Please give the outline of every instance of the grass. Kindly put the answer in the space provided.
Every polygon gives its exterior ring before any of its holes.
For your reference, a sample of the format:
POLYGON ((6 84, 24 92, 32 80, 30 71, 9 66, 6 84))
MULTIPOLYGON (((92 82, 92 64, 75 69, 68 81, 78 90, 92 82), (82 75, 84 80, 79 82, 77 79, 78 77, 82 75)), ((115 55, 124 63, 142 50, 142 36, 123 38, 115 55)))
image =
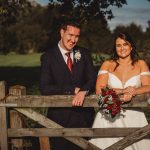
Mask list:
MULTIPOLYGON (((12 53, 11 53, 7 55, 0 55, 0 67, 39 67, 40 65, 40 56, 43 54, 41 53, 35 53, 31 54, 23 55, 12 53)), ((98 54, 98 55, 94 53, 93 52, 92 57, 94 65, 100 65, 103 61, 104 60, 109 58, 109 56, 104 54, 98 54)))
POLYGON ((0 81, 6 81, 7 88, 11 87, 9 86, 20 85, 25 86, 27 90, 27 94, 37 94, 41 93, 39 91, 40 73, 40 67, 0 67, 0 81))
POLYGON ((40 66, 40 59, 41 53, 35 53, 26 55, 22 55, 11 53, 7 55, 0 55, 0 67, 35 67, 40 66))
POLYGON ((0 78, 1 82, 2 80, 6 81, 8 89, 10 86, 17 85, 21 85, 26 87, 27 89, 27 94, 37 94, 41 93, 39 91, 40 71, 40 57, 42 53, 35 53, 26 55, 22 55, 13 53, 11 53, 7 55, 0 55, 0 78))

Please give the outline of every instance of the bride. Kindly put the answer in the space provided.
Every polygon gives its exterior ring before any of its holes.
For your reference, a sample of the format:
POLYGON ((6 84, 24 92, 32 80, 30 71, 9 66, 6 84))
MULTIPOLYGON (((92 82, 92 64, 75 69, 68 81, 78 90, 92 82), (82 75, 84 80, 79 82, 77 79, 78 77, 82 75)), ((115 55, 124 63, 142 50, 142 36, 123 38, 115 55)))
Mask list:
MULTIPOLYGON (((116 36, 115 41, 115 43, 113 55, 112 60, 106 61, 103 63, 99 71, 96 84, 96 94, 100 94, 101 92, 101 88, 108 86, 116 91, 117 94, 122 94, 123 96, 122 101, 124 102, 128 102, 132 100, 132 97, 136 95, 150 92, 150 72, 148 67, 144 60, 140 60, 138 59, 138 55, 136 51, 136 47, 130 36, 126 33, 120 33, 116 36)), ((126 127, 142 127, 148 124, 148 123, 144 114, 142 111, 134 110, 125 110, 127 111, 123 112, 124 116, 120 116, 120 118, 114 121, 110 119, 110 120, 105 119, 101 112, 98 112, 95 119, 93 124, 93 128, 103 128, 126 127)), ((93 138, 89 141, 98 147, 102 149, 104 149, 110 146, 115 143, 121 139, 121 137, 119 138, 93 138)), ((124 150, 149 150, 150 144, 150 140, 146 139, 144 139, 140 141, 135 143, 130 146, 129 146, 124 150)))

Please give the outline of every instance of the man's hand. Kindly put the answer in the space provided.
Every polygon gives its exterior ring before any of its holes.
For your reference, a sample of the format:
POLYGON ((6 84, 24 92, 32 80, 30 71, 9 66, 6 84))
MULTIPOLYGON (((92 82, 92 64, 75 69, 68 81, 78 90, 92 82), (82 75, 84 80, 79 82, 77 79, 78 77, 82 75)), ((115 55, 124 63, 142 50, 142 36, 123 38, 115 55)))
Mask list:
POLYGON ((72 105, 75 106, 82 106, 83 104, 86 93, 86 91, 79 91, 75 96, 72 102, 72 105))

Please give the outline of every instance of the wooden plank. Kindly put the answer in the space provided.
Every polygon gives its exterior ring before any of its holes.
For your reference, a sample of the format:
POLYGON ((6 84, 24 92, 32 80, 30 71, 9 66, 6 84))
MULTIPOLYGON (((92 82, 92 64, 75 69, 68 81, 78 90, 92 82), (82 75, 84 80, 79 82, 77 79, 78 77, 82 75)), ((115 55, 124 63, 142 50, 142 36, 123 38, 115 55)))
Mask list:
POLYGON ((43 136, 41 137, 39 136, 40 150, 50 150, 51 149, 50 146, 49 137, 45 137, 43 136))
POLYGON ((7 131, 7 127, 6 112, 6 108, 4 107, 0 107, 0 144, 1 150, 8 150, 8 144, 7 131))
POLYGON ((124 138, 114 144, 104 150, 122 150, 134 143, 142 139, 149 134, 150 134, 150 124, 149 124, 144 127, 130 134, 124 138))
MULTIPOLYGON (((21 116, 21 114, 14 110, 10 110, 10 122, 11 128, 18 128, 25 127, 25 124, 22 122, 24 122, 23 120, 23 116, 21 116)), ((23 95, 26 95, 26 88, 24 86, 16 85, 14 86, 12 86, 9 90, 9 95, 12 95, 19 96, 19 97, 23 95)), ((48 137, 39 137, 40 146, 41 150, 50 150, 50 146, 49 139, 48 137)), ((24 148, 23 147, 23 141, 24 143, 23 139, 12 139, 12 141, 11 141, 13 145, 13 147, 17 148, 18 149, 24 148)))
POLYGON ((19 85, 14 85, 16 86, 11 86, 9 89, 9 95, 17 96, 21 97, 19 96, 26 95, 26 87, 19 85))
MULTIPOLYGON (((63 127, 49 119, 35 111, 29 108, 25 108, 23 109, 19 108, 15 108, 17 111, 23 114, 31 119, 32 119, 42 125, 48 128, 63 128, 63 127)), ((101 150, 101 149, 92 144, 85 140, 86 139, 80 138, 79 138, 68 137, 64 138, 71 142, 77 145, 83 149, 86 150, 101 150)))
MULTIPOLYGON (((27 136, 36 137, 41 136, 58 137, 98 137, 102 138, 107 137, 124 137, 142 128, 25 128, 21 128, 19 129, 8 129, 8 137, 22 137, 27 136)), ((143 138, 145 138, 150 139, 150 134, 147 136, 143 138)))
POLYGON ((5 81, 0 81, 0 102, 2 102, 2 101, 5 96, 5 81))
MULTIPOLYGON (((4 107, 0 107, 0 149, 3 150, 8 150, 8 145, 7 130, 7 125, 6 112, 6 108, 4 107)), ((5 83, 4 81, 0 81, 0 102, 3 103, 5 102, 4 98, 5 96, 5 83)))
MULTIPOLYGON (((45 107, 72 107, 72 102, 73 96, 69 95, 63 95, 43 96, 27 95, 25 96, 8 96, 6 100, 6 105, 8 105, 10 107, 45 107)), ((123 107, 137 107, 150 107, 150 94, 143 94, 141 95, 135 96, 132 101, 128 104, 124 104, 123 107)), ((85 98, 85 101, 83 107, 99 107, 96 99, 97 99, 96 95, 90 95, 85 98)))
MULTIPOLYGON (((25 126, 24 121, 24 117, 19 113, 15 110, 10 109, 9 114, 10 112, 10 127, 15 129, 20 128, 26 127, 25 126)), ((17 96, 26 95, 26 88, 24 86, 16 85, 9 88, 9 95, 13 95, 17 96)), ((23 139, 19 139, 13 138, 11 140, 11 145, 12 149, 23 149, 24 142, 23 139)))

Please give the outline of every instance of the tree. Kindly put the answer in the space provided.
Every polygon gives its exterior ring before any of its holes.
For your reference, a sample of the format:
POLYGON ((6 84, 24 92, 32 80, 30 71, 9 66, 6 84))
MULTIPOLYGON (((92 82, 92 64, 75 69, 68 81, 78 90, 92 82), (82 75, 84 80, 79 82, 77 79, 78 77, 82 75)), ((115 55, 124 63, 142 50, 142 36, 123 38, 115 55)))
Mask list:
POLYGON ((27 0, 1 0, 0 2, 0 6, 3 11, 4 9, 4 12, 2 13, 0 13, 0 25, 3 26, 7 27, 8 26, 13 24, 17 22, 17 18, 23 13, 26 11, 30 11, 31 7, 31 3, 27 0))
POLYGON ((98 20, 105 20, 105 18, 110 19, 113 17, 113 14, 110 8, 110 6, 114 6, 121 7, 125 4, 127 4, 126 0, 71 0, 73 1, 67 0, 49 0, 49 5, 58 5, 60 9, 60 12, 58 12, 62 15, 75 17, 74 18, 78 17, 76 18, 80 19, 83 22, 87 22, 87 21, 95 19, 98 20))
POLYGON ((1 10, 0 17, 0 28, 1 32, 0 39, 0 52, 4 53, 8 53, 11 50, 15 48, 16 44, 16 36, 15 32, 11 32, 10 28, 17 23, 21 15, 25 12, 30 11, 31 5, 29 4, 31 3, 26 0, 1 0, 0 3, 0 7, 2 11, 1 10))
POLYGON ((18 2, 20 3, 18 5, 17 1, 12 1, 12 3, 10 5, 7 0, 8 8, 13 6, 16 7, 20 7, 20 9, 16 11, 19 12, 13 16, 14 18, 14 20, 13 21, 9 21, 12 19, 12 16, 5 16, 6 18, 2 21, 1 19, 0 30, 0 52, 8 54, 6 53, 13 51, 17 53, 27 53, 43 51, 45 48, 46 42, 48 37, 47 36, 46 30, 42 27, 42 23, 43 21, 45 8, 40 6, 41 5, 31 5, 30 3, 29 7, 27 5, 21 6, 17 6, 22 4, 20 2, 22 2, 24 5, 26 1, 28 5, 29 2, 27 0, 22 1, 24 0, 18 2))
POLYGON ((92 52, 95 51, 93 52, 99 53, 103 53, 103 52, 108 54, 110 51, 112 47, 110 40, 111 42, 112 40, 111 33, 109 29, 108 28, 107 23, 103 24, 101 20, 91 20, 93 21, 89 21, 88 26, 87 24, 83 24, 81 32, 81 36, 79 42, 81 43, 79 44, 89 48, 92 52))
POLYGON ((144 39, 143 54, 144 58, 149 65, 150 65, 150 41, 149 43, 150 39, 150 19, 148 22, 148 26, 144 35, 145 38, 144 39))
MULTIPOLYGON (((60 25, 65 19, 72 18, 80 23, 84 28, 84 37, 82 36, 80 42, 82 44, 86 44, 83 46, 88 46, 92 51, 96 51, 100 49, 103 49, 104 46, 103 46, 105 42, 103 42, 102 47, 100 43, 101 39, 98 43, 99 36, 101 37, 109 32, 107 26, 107 19, 111 19, 113 16, 110 6, 114 6, 121 7, 125 4, 127 4, 125 0, 104 0, 106 1, 98 0, 71 0, 73 1, 67 0, 49 0, 49 3, 47 11, 49 15, 46 15, 49 17, 49 21, 47 18, 47 23, 45 24, 45 28, 49 29, 49 45, 53 46, 58 40, 59 36, 58 29, 60 25), (106 33, 102 33, 96 34, 99 32, 97 31, 107 32, 106 33), (103 27, 102 28, 102 29, 99 28, 103 27), (94 24, 91 23, 93 22, 94 24)), ((106 41, 109 39, 105 40, 106 41)))

